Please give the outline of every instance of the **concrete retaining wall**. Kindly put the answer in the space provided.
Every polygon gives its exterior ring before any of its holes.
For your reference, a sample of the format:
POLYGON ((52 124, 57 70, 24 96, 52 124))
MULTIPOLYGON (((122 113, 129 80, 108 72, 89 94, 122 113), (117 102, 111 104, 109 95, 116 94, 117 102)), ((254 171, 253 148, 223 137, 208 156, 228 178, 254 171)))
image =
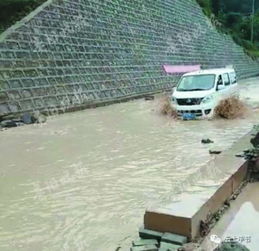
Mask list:
MULTIPOLYGON (((245 149, 251 148, 250 141, 252 137, 253 131, 237 141, 232 147, 215 158, 212 171, 212 166, 205 166, 204 175, 199 179, 215 182, 217 179, 217 185, 213 186, 209 186, 194 193, 183 193, 173 202, 168 204, 162 205, 158 208, 150 208, 146 210, 144 217, 144 227, 146 229, 163 233, 167 232, 188 237, 188 241, 193 241, 203 237, 201 222, 208 228, 205 232, 207 235, 211 223, 214 219, 215 216, 224 205, 225 202, 229 202, 232 195, 237 193, 240 187, 246 184, 247 178, 249 177, 248 173, 249 163, 245 158, 237 158, 236 154, 241 152, 245 149)), ((193 190, 190 187, 189 191, 193 190)))
POLYGON ((204 15, 195 0, 147 0, 143 1, 135 0, 130 1, 118 0, 49 0, 21 21, 9 29, 0 36, 0 116, 24 111, 57 109, 68 110, 72 108, 86 106, 101 102, 121 100, 125 97, 141 95, 171 88, 179 78, 164 74, 162 66, 166 64, 201 64, 204 68, 221 67, 230 64, 234 65, 240 77, 244 78, 259 74, 259 62, 253 60, 244 53, 242 48, 235 44, 229 36, 219 34, 204 15))

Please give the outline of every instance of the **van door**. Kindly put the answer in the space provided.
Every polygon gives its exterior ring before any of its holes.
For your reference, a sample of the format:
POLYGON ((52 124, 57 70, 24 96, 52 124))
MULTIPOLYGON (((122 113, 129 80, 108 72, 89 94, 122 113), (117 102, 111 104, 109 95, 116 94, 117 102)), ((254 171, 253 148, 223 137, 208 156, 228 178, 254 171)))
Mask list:
POLYGON ((239 88, 237 82, 237 77, 235 72, 230 72, 229 75, 231 87, 231 91, 232 95, 238 96, 239 92, 239 88))
POLYGON ((228 97, 232 96, 234 93, 234 89, 232 85, 231 84, 230 77, 228 73, 226 73, 222 74, 222 75, 225 87, 225 96, 228 97))
POLYGON ((216 88, 216 92, 217 100, 219 101, 223 99, 228 95, 228 91, 229 91, 227 87, 225 86, 224 77, 223 79, 223 74, 219 75, 218 78, 216 88))

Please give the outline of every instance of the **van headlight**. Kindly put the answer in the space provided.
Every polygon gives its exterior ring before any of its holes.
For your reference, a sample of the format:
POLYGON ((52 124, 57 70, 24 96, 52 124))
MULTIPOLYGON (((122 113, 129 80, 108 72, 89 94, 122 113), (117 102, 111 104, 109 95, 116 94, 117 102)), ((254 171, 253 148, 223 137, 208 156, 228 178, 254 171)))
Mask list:
POLYGON ((209 103, 213 101, 213 96, 212 95, 208 95, 210 96, 206 96, 205 99, 204 97, 201 103, 204 104, 205 104, 209 103))
POLYGON ((172 97, 172 102, 173 104, 177 104, 177 100, 173 95, 172 97))

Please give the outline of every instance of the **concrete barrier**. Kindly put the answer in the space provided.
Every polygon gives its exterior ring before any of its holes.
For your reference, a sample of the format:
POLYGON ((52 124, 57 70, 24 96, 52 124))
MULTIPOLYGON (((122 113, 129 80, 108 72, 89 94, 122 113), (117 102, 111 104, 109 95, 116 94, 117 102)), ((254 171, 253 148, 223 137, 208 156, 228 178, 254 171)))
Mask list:
MULTIPOLYGON (((228 201, 231 197, 239 188, 247 178, 248 163, 245 159, 236 157, 235 155, 243 150, 251 147, 250 141, 251 135, 249 134, 238 141, 233 147, 216 158, 214 168, 221 172, 217 172, 219 185, 205 189, 200 192, 192 194, 184 194, 180 196, 180 201, 152 209, 147 209, 144 216, 144 225, 145 229, 161 232, 167 232, 187 236, 189 241, 193 241, 203 236, 202 231, 206 231, 206 227, 209 227, 209 223, 221 208, 228 205, 228 201)), ((208 173, 213 170, 206 169, 208 173)))

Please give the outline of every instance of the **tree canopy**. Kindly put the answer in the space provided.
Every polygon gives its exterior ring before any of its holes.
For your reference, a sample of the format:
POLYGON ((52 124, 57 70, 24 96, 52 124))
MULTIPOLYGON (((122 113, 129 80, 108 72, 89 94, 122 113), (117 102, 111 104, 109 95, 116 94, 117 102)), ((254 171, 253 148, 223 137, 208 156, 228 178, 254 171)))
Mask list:
POLYGON ((38 6, 46 0, 0 0, 0 33, 10 26, 11 25, 25 16, 33 10, 38 6))
POLYGON ((252 56, 259 56, 259 0, 255 0, 255 14, 256 15, 252 16, 253 8, 253 0, 197 0, 203 9, 205 14, 209 16, 214 15, 222 25, 218 27, 222 32, 226 32, 231 34, 236 43, 244 47, 248 53, 252 56), (252 21, 254 25, 254 33, 253 42, 251 39, 252 21))
MULTIPOLYGON (((239 12, 245 14, 251 14, 252 10, 253 0, 212 0, 212 2, 219 2, 220 8, 222 11, 227 13, 230 12, 239 12)), ((258 10, 259 8, 259 0, 255 0, 255 9, 258 10)))

